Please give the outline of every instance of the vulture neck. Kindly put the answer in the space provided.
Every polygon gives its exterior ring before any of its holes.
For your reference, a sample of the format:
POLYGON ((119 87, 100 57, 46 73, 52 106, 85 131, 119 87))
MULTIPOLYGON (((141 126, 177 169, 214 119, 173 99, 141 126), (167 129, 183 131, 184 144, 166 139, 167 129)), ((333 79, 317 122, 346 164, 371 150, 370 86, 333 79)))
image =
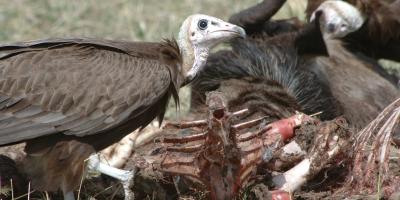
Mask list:
POLYGON ((191 75, 193 76, 197 74, 206 63, 208 55, 209 55, 209 50, 205 48, 201 48, 188 44, 185 48, 181 48, 183 63, 183 71, 185 75, 191 75))
POLYGON ((357 60, 358 59, 354 59, 354 55, 345 48, 341 40, 340 39, 330 38, 332 37, 326 34, 323 34, 323 38, 326 46, 329 57, 334 59, 337 61, 341 60, 339 61, 357 60))
POLYGON ((178 45, 182 56, 182 72, 187 80, 191 81, 206 63, 208 55, 209 55, 209 48, 193 44, 192 43, 189 38, 188 31, 187 31, 190 26, 189 22, 185 21, 179 33, 178 41, 178 45))

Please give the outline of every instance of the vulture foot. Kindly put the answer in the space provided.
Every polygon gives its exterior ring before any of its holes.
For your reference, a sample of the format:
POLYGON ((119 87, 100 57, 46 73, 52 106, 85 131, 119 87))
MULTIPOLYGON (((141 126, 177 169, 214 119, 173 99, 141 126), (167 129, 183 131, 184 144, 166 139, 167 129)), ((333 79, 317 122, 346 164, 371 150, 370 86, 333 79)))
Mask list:
POLYGON ((110 176, 119 180, 120 180, 122 185, 123 185, 125 197, 125 200, 130 200, 134 198, 134 195, 130 188, 133 184, 135 175, 135 170, 129 171, 116 168, 109 165, 105 163, 101 162, 98 154, 94 154, 89 157, 87 161, 87 165, 88 169, 97 171, 103 174, 110 176))

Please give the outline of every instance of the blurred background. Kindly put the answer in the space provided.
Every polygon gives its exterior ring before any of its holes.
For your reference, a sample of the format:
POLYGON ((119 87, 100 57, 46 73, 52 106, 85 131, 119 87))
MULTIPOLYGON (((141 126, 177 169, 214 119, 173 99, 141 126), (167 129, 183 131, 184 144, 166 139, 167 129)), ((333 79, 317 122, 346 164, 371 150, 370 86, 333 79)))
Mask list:
MULTIPOLYGON (((226 20, 233 14, 257 3, 261 0, 11 0, 0 0, 0 43, 7 43, 53 37, 92 37, 125 40, 148 41, 159 41, 163 38, 169 38, 177 35, 181 22, 189 15, 196 13, 201 13, 211 15, 226 20)), ((286 4, 273 18, 277 19, 297 16, 304 21, 304 12, 307 0, 288 0, 286 4)), ((181 115, 184 115, 189 106, 189 88, 184 88, 180 94, 182 96, 181 115)), ((394 73, 399 73, 400 66, 388 61, 383 61, 385 66, 394 73)), ((175 109, 170 109, 171 111, 167 113, 167 118, 176 117, 175 109)))
MULTIPOLYGON (((79 36, 96 37, 114 39, 157 41, 162 38, 174 36, 177 34, 181 22, 189 15, 196 13, 202 13, 218 17, 227 20, 231 14, 255 4, 261 0, 148 0, 11 0, 0 0, 0 42, 10 42, 52 37, 79 36)), ((304 19, 303 11, 306 5, 306 0, 288 0, 289 6, 285 6, 278 15, 279 17, 294 16, 300 15, 304 19)))

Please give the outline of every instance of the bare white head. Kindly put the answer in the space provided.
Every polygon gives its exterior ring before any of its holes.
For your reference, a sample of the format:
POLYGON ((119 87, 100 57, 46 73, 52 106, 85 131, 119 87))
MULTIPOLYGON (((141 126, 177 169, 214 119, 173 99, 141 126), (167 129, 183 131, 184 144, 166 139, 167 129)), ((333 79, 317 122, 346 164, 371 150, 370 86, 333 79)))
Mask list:
POLYGON ((212 48, 218 44, 236 37, 245 37, 245 32, 243 28, 226 22, 220 19, 210 16, 200 14, 196 14, 188 17, 181 26, 178 38, 178 44, 183 57, 183 70, 185 74, 187 83, 195 77, 205 64, 211 48, 212 48))
POLYGON ((321 13, 320 22, 321 30, 325 37, 332 38, 340 38, 344 37, 348 34, 357 30, 364 24, 365 18, 357 8, 350 4, 346 2, 339 0, 329 0, 322 3, 313 13, 309 21, 315 20, 317 14, 321 13))

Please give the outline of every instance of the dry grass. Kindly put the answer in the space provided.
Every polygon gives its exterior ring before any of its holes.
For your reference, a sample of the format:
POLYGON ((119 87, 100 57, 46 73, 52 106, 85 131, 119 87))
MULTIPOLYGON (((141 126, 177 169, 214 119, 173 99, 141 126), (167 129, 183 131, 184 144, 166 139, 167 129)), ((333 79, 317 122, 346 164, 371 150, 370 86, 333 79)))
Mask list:
POLYGON ((39 38, 73 36, 83 36, 107 38, 137 40, 159 40, 164 37, 170 37, 177 33, 180 24, 186 16, 195 13, 202 13, 216 16, 225 19, 231 14, 248 6, 254 4, 257 0, 203 0, 199 1, 195 0, 115 0, 111 1, 101 0, 87 0, 83 1, 77 0, 39 0, 35 1, 25 0, 18 0, 10 1, 2 0, 0 3, 0 41, 11 41, 30 40, 39 38))

